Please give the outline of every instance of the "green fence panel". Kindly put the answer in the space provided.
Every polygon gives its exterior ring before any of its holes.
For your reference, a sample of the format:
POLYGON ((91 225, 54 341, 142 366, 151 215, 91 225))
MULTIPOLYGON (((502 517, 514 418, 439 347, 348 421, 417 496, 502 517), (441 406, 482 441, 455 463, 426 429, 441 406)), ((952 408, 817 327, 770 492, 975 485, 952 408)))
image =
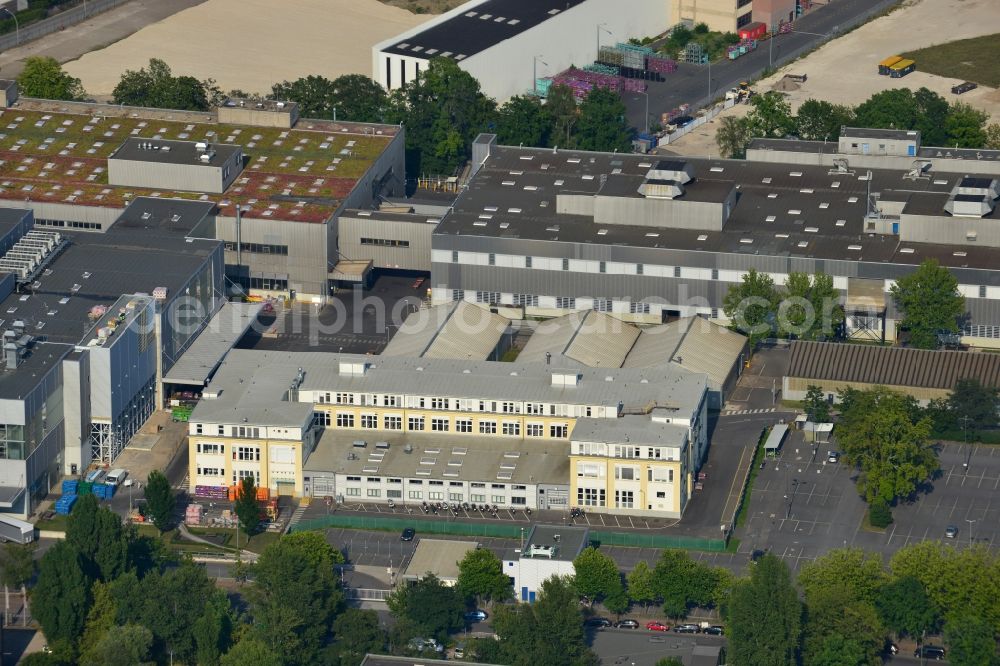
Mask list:
MULTIPOLYGON (((383 516, 370 516, 334 514, 328 516, 299 522, 291 527, 292 532, 319 530, 333 528, 388 531, 401 531, 405 528, 412 527, 426 534, 457 535, 515 539, 521 537, 522 529, 530 527, 515 524, 493 523, 472 523, 441 520, 423 520, 415 521, 404 518, 395 518, 383 516)), ((637 532, 620 532, 591 530, 590 539, 606 546, 657 548, 671 548, 719 552, 725 551, 726 540, 637 532)))

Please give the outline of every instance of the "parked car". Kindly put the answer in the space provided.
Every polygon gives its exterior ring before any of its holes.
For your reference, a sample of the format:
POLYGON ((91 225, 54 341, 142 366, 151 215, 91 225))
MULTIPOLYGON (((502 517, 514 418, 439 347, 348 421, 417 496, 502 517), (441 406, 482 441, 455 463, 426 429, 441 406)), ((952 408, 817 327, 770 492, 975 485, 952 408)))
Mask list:
POLYGON ((651 631, 665 632, 669 630, 669 626, 663 623, 656 621, 651 621, 646 624, 646 628, 651 631))
POLYGON ((839 463, 839 458, 840 454, 836 451, 828 451, 828 462, 834 464, 839 463))
POLYGON ((945 656, 945 650, 943 647, 934 645, 922 645, 915 651, 914 656, 917 657, 935 660, 943 660, 945 656))
POLYGON ((584 621, 585 626, 589 627, 602 628, 611 627, 612 623, 609 619, 602 617, 591 617, 584 621))
POLYGON ((616 622, 613 626, 617 628, 628 629, 636 629, 639 627, 639 623, 635 620, 631 619, 627 619, 616 622))
POLYGON ((703 629, 703 633, 709 635, 720 636, 724 635, 724 627, 717 625, 713 625, 703 629))
POLYGON ((682 624, 674 627, 673 631, 677 633, 698 633, 699 629, 698 625, 694 624, 682 624))
POLYGON ((477 609, 472 611, 466 612, 464 616, 466 622, 471 623, 483 622, 487 619, 488 615, 485 611, 477 609))
POLYGON ((945 537, 953 539, 957 537, 958 531, 957 526, 953 525, 947 525, 945 532, 945 537))
POLYGON ((400 541, 409 542, 414 540, 415 534, 415 529, 407 527, 403 530, 400 537, 400 541))
POLYGON ((754 549, 751 554, 750 560, 752 564, 756 564, 766 553, 768 551, 759 549, 754 549))

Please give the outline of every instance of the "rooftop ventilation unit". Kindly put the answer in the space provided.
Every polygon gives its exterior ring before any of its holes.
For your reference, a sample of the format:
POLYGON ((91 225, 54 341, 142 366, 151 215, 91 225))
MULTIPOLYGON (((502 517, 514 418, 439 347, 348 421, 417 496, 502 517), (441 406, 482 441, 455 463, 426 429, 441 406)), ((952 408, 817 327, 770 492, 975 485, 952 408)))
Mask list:
POLYGON ((646 198, 657 199, 674 199, 683 195, 684 189, 680 182, 674 180, 648 179, 638 187, 638 193, 646 198))
POLYGON ((539 558, 554 559, 558 553, 558 547, 554 545, 550 546, 531 544, 522 552, 527 558, 539 558))
POLYGON ((691 166, 686 162, 679 160, 660 160, 655 166, 646 173, 646 181, 673 181, 680 185, 690 182, 693 178, 693 171, 691 166))

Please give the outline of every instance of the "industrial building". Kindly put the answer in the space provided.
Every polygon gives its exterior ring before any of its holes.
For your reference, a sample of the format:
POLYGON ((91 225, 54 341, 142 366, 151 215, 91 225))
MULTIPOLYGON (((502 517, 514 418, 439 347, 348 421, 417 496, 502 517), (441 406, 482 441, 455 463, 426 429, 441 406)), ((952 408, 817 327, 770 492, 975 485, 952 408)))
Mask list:
POLYGON ((590 310, 565 315, 538 324, 518 358, 522 362, 545 363, 555 358, 561 363, 566 360, 590 367, 616 367, 639 368, 672 363, 690 371, 707 375, 709 390, 709 408, 720 409, 740 376, 744 362, 749 358, 748 339, 742 335, 701 317, 687 317, 660 325, 638 327, 606 314, 590 310))
POLYGON ((370 260, 375 268, 429 273, 431 269, 431 236, 440 219, 440 215, 428 215, 411 212, 391 210, 392 206, 386 206, 381 210, 345 210, 336 220, 336 231, 339 245, 338 250, 342 258, 356 260, 370 260))
POLYGON ((554 576, 572 576, 576 573, 572 562, 589 544, 589 528, 578 526, 569 526, 533 525, 519 550, 504 557, 502 571, 513 580, 515 596, 520 601, 535 602, 544 581, 554 576))
POLYGON ((601 511, 680 517, 690 494, 690 478, 702 464, 707 444, 707 394, 705 376, 668 366, 638 369, 568 368, 552 365, 424 358, 235 350, 226 357, 191 416, 189 426, 191 492, 198 495, 220 494, 248 474, 277 494, 333 497, 339 502, 467 502, 536 509, 562 509, 583 505, 601 511), (643 507, 620 492, 616 503, 612 479, 617 459, 641 458, 661 501, 643 507), (641 433, 642 452, 618 445, 623 432, 641 433), (571 473, 576 464, 589 472, 580 480, 571 473), (605 471, 589 475, 590 465, 605 471))
POLYGON ((827 273, 844 297, 847 336, 893 341, 899 316, 888 292, 895 280, 913 271, 924 259, 936 259, 955 274, 968 309, 961 342, 974 346, 1000 346, 1000 237, 992 226, 998 191, 995 178, 970 169, 997 163, 998 151, 984 151, 981 162, 960 161, 966 170, 958 173, 954 150, 920 148, 918 135, 895 143, 898 132, 847 129, 841 141, 849 151, 856 142, 861 155, 818 153, 830 157, 830 164, 785 163, 784 158, 814 159, 815 154, 794 150, 804 142, 768 140, 768 149, 752 150, 748 160, 666 159, 646 156, 498 146, 490 134, 473 143, 473 177, 432 235, 432 302, 464 300, 493 307, 518 309, 527 317, 549 317, 593 309, 636 323, 656 324, 698 314, 725 323, 722 307, 725 294, 752 267, 782 285, 790 272, 827 273), (952 155, 944 170, 937 169, 937 151, 952 155), (886 154, 876 158, 863 153, 866 144, 886 154), (881 159, 883 167, 864 166, 866 159, 881 159))
MULTIPOLYGON (((206 222, 196 235, 223 241, 229 292, 324 303, 340 275, 336 265, 349 256, 339 250, 336 219, 343 210, 369 208, 385 197, 404 194, 404 135, 401 126, 299 119, 296 105, 282 102, 253 103, 232 99, 215 112, 205 113, 133 108, 91 103, 16 99, 16 85, 0 146, 9 167, 0 183, 0 206, 33 210, 36 225, 66 230, 103 231, 116 222, 130 201, 140 197, 193 200, 207 205, 206 222)), ((349 271, 347 281, 360 282, 364 276, 349 271)), ((423 249, 420 260, 427 264, 430 250, 423 249)))
POLYGON ((483 308, 461 301, 419 309, 411 313, 399 328, 381 354, 382 356, 444 358, 499 361, 510 345, 514 334, 509 319, 483 308))
POLYGON ((627 12, 615 0, 471 0, 429 21, 372 47, 373 67, 372 78, 390 91, 401 88, 427 70, 432 58, 450 58, 477 79, 484 93, 500 101, 533 90, 536 76, 551 76, 572 66, 595 61, 601 43, 610 44, 658 34, 669 27, 669 0, 629 0, 627 12))
POLYGON ((6 392, 0 417, 6 442, 0 451, 0 508, 26 517, 62 474, 77 474, 95 460, 110 464, 163 400, 162 378, 206 326, 224 301, 223 253, 220 241, 198 239, 188 234, 204 224, 210 203, 139 198, 134 199, 116 222, 101 230, 36 228, 31 210, 3 209, 0 213, 0 247, 6 248, 0 259, 0 304, 5 314, 2 322, 5 361, 0 390, 6 392))
POLYGON ((879 385, 912 396, 923 404, 935 399, 947 398, 959 380, 973 379, 988 387, 1000 387, 1000 356, 993 353, 985 353, 847 344, 796 341, 792 343, 789 368, 783 380, 783 398, 789 400, 803 400, 810 386, 818 386, 832 403, 837 401, 839 392, 844 389, 869 390, 879 385))
POLYGON ((468 553, 477 549, 479 544, 469 541, 421 538, 400 576, 402 582, 415 582, 431 573, 446 586, 456 586, 460 572, 458 565, 468 553))

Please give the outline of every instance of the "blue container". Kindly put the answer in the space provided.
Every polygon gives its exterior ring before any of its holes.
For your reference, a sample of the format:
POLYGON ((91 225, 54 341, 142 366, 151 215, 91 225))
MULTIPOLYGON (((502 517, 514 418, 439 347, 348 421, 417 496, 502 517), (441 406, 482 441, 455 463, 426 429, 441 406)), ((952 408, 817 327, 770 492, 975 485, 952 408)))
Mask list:
POLYGON ((62 515, 69 515, 78 498, 77 494, 70 494, 68 495, 63 495, 56 503, 56 513, 62 515))
POLYGON ((79 480, 72 479, 70 480, 64 480, 62 483, 62 495, 72 494, 76 494, 79 484, 79 480))

